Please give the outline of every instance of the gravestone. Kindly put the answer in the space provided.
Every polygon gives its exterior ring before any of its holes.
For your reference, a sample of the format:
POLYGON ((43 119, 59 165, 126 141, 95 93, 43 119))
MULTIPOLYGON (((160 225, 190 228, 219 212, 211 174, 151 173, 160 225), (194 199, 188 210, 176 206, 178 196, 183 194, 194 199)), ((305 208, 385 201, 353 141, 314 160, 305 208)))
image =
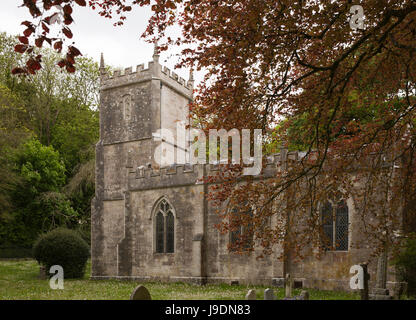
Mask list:
POLYGON ((280 288, 284 288, 284 283, 285 279, 283 277, 281 278, 273 278, 272 281, 272 285, 277 287, 280 288))
POLYGON ((256 294, 255 290, 251 289, 252 290, 249 290, 245 297, 245 300, 256 300, 256 294))
POLYGON ((305 290, 302 290, 297 300, 309 300, 309 292, 305 290))
POLYGON ((38 278, 39 279, 43 280, 47 279, 46 270, 45 266, 40 266, 38 278))
POLYGON ((292 297, 292 291, 293 285, 291 277, 289 273, 287 273, 285 279, 285 297, 288 298, 292 297))
POLYGON ((300 294, 300 295, 292 297, 286 297, 282 299, 284 300, 309 300, 309 292, 305 290, 302 290, 300 294))
POLYGON ((267 288, 266 290, 265 288, 264 295, 264 300, 274 300, 274 294, 273 289, 267 288))
POLYGON ((387 281, 387 262, 388 258, 387 254, 387 250, 383 250, 383 251, 378 258, 377 269, 377 273, 376 286, 373 290, 373 293, 369 296, 373 300, 390 300, 393 298, 389 295, 389 291, 386 287, 387 281))
POLYGON ((400 297, 403 295, 407 295, 407 286, 408 286, 407 282, 396 282, 393 287, 393 293, 392 295, 394 300, 400 300, 400 297))
POLYGON ((151 296, 148 290, 142 285, 140 285, 135 288, 130 297, 130 300, 151 300, 151 296))
POLYGON ((388 251, 384 250, 383 251, 378 258, 377 271, 376 288, 386 288, 387 278, 387 252, 388 251))

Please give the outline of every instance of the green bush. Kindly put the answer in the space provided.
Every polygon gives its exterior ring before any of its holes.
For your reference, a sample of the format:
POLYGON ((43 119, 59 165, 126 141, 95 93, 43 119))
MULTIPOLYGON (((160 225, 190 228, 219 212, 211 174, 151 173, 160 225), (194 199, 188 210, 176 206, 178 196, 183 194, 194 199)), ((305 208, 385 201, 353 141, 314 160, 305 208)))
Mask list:
POLYGON ((403 249, 395 260, 395 264, 398 270, 401 281, 406 281, 408 284, 408 294, 412 295, 416 295, 416 239, 407 239, 407 240, 403 249))
POLYGON ((90 228, 91 227, 87 226, 89 228, 81 227, 77 228, 76 231, 79 236, 90 246, 91 246, 91 233, 90 228))
POLYGON ((40 236, 35 243, 33 247, 33 255, 40 265, 45 266, 47 273, 52 265, 62 265, 64 272, 64 278, 82 278, 84 274, 87 261, 90 254, 89 246, 79 235, 76 231, 60 228, 49 232, 40 236))
POLYGON ((29 246, 29 248, 21 247, 13 245, 7 246, 0 246, 0 259, 8 259, 13 258, 11 259, 22 258, 32 258, 32 250, 29 246))

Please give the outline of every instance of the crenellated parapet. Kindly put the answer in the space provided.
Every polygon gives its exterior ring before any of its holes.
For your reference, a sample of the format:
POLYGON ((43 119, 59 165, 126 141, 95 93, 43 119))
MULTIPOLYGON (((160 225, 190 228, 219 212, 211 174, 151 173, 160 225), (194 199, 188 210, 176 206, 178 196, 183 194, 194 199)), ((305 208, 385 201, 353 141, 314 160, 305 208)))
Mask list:
POLYGON ((129 171, 129 190, 140 190, 171 187, 190 185, 201 184, 201 180, 204 176, 204 165, 171 165, 173 166, 156 169, 150 167, 140 166, 135 169, 131 168, 129 171))
POLYGON ((164 66, 160 69, 160 73, 158 75, 163 83, 169 86, 173 89, 180 92, 189 97, 192 98, 193 90, 193 81, 191 78, 187 81, 181 77, 179 77, 176 73, 172 71, 168 68, 164 66))
MULTIPOLYGON (((153 168, 149 165, 141 165, 134 168, 132 165, 128 168, 129 174, 129 190, 139 190, 190 185, 196 185, 203 184, 203 178, 217 175, 221 169, 222 164, 175 164, 167 167, 157 168, 153 168)), ((287 152, 287 150, 282 150, 281 152, 268 156, 263 159, 263 169, 260 175, 254 178, 262 179, 272 177, 286 168, 288 162, 301 160, 305 156, 306 152, 287 152)))
POLYGON ((125 68, 124 70, 115 70, 113 74, 111 75, 106 72, 103 66, 101 70, 101 90, 105 91, 106 90, 148 81, 156 80, 160 80, 162 84, 166 85, 179 93, 190 99, 192 98, 194 82, 192 78, 187 81, 174 72, 159 63, 157 58, 147 63, 147 65, 143 64, 137 65, 135 69, 132 67, 125 68))

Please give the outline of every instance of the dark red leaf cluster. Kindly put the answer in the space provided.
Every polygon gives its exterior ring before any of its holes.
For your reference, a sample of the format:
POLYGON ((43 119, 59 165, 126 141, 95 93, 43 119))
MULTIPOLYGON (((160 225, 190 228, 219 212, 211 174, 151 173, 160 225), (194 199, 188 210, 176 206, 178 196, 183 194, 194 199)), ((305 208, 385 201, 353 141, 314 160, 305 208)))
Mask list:
POLYGON ((84 0, 75 0, 76 3, 80 6, 86 6, 86 1, 84 0))
POLYGON ((75 58, 78 56, 82 55, 80 51, 76 48, 73 46, 69 46, 68 48, 68 52, 65 58, 60 61, 59 60, 58 66, 61 68, 66 68, 66 71, 70 73, 74 73, 76 70, 74 64, 75 66, 75 58))
POLYGON ((17 67, 13 69, 12 70, 12 74, 15 75, 35 74, 36 72, 42 68, 41 63, 42 58, 39 54, 37 56, 29 58, 26 63, 26 66, 22 67, 17 67))
POLYGON ((65 35, 67 38, 71 39, 73 36, 73 34, 69 28, 65 27, 62 29, 62 31, 65 35))
POLYGON ((27 70, 30 74, 34 74, 39 70, 42 68, 41 65, 41 56, 39 55, 34 58, 29 58, 29 59, 26 64, 27 68, 27 70))
MULTIPOLYGON (((302 147, 309 155, 314 154, 313 161, 288 162, 288 169, 276 176, 274 183, 246 183, 235 189, 234 179, 222 183, 215 192, 211 192, 210 200, 231 199, 230 203, 239 204, 248 202, 256 207, 257 221, 251 221, 265 247, 283 240, 287 245, 293 232, 304 239, 290 249, 299 254, 299 244, 310 244, 314 242, 313 231, 304 232, 295 225, 283 223, 272 232, 264 225, 265 218, 293 213, 310 212, 310 216, 291 217, 290 223, 307 219, 311 230, 321 223, 312 209, 328 196, 327 192, 334 185, 352 198, 357 211, 368 214, 365 210, 374 203, 375 211, 386 217, 413 199, 416 186, 416 84, 416 36, 416 5, 414 0, 369 0, 361 2, 365 13, 365 29, 353 30, 350 25, 351 1, 236 0, 230 1, 204 0, 88 0, 89 6, 105 18, 120 17, 116 25, 122 25, 132 5, 152 7, 153 15, 143 36, 150 41, 166 36, 166 29, 179 23, 182 28, 181 37, 176 40, 168 38, 167 43, 191 47, 182 52, 180 67, 193 65, 209 70, 205 81, 199 88, 191 109, 193 116, 205 130, 212 128, 261 128, 280 146, 302 147), (348 172, 352 165, 362 169, 362 175, 351 181, 348 172), (271 201, 280 197, 282 190, 289 195, 281 209, 271 201), (393 166, 385 167, 385 154, 394 156, 393 166), (382 186, 387 180, 385 195, 371 186, 382 186), (356 192, 356 185, 364 186, 356 192), (279 234, 289 234, 283 238, 279 234)), ((24 21, 25 30, 14 50, 28 55, 27 65, 12 70, 13 74, 35 73, 41 66, 40 56, 34 57, 32 39, 38 47, 48 43, 59 53, 65 46, 65 41, 73 36, 69 27, 73 22, 72 14, 77 6, 87 6, 86 0, 24 0, 23 5, 38 22, 24 21), (64 23, 58 36, 50 36, 50 26, 59 16, 64 23), (55 5, 63 5, 63 13, 55 13, 55 5), (43 3, 45 18, 38 7, 43 3)), ((72 45, 68 45, 65 58, 57 64, 69 72, 75 72, 75 58, 82 53, 72 45)), ((373 236, 382 235, 387 221, 380 221, 367 226, 373 236)), ((391 230, 399 230, 400 226, 390 216, 391 230)), ((167 49, 166 44, 161 44, 160 49, 167 49)), ((228 170, 222 178, 227 179, 228 170)))
MULTIPOLYGON (((32 74, 41 69, 41 65, 39 57, 34 55, 34 47, 41 48, 47 43, 60 54, 65 46, 65 39, 72 39, 74 35, 69 27, 74 21, 72 16, 75 6, 80 6, 84 7, 88 4, 86 0, 45 0, 41 1, 35 0, 24 0, 22 6, 27 8, 34 20, 32 21, 23 21, 22 23, 26 28, 18 39, 20 43, 15 46, 15 51, 23 54, 27 54, 27 58, 26 65, 22 67, 17 67, 13 69, 13 74, 32 74), (51 35, 51 28, 49 26, 58 22, 64 22, 61 31, 58 35, 51 35)), ((75 57, 81 55, 80 51, 71 44, 67 48, 66 56, 60 66, 65 67, 68 72, 75 72, 75 57)), ((102 3, 111 2, 119 2, 121 1, 105 0, 102 3)))

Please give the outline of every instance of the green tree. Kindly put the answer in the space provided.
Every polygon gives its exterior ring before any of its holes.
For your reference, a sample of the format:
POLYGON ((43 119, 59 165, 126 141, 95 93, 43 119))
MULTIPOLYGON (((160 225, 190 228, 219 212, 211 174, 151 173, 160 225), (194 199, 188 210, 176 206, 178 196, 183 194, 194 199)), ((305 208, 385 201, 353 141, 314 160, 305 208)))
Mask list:
POLYGON ((60 226, 82 230, 84 236, 90 228, 90 204, 94 191, 94 147, 99 135, 98 97, 99 87, 99 65, 87 57, 76 58, 80 67, 72 74, 64 73, 56 64, 61 59, 61 55, 49 49, 36 49, 42 56, 43 69, 31 77, 15 77, 11 75, 11 68, 25 57, 13 51, 18 39, 0 32, 0 151, 0 238, 0 244, 9 243, 21 246, 30 246, 38 234, 60 226), (69 185, 65 187, 67 180, 69 185))
POLYGON ((22 102, 24 111, 19 118, 32 130, 39 141, 45 145, 51 145, 59 151, 68 171, 67 175, 72 176, 76 171, 78 165, 90 159, 94 155, 90 150, 98 139, 99 131, 98 111, 99 75, 99 65, 88 57, 77 57, 78 70, 72 74, 64 73, 56 64, 63 56, 49 49, 37 49, 42 55, 43 69, 31 77, 22 77, 18 78, 11 76, 11 70, 13 65, 22 59, 22 56, 14 51, 14 47, 18 41, 14 38, 4 33, 0 33, 0 83, 4 83, 22 102))
POLYGON ((65 171, 65 166, 61 159, 58 152, 54 150, 52 146, 45 146, 35 139, 31 139, 22 145, 13 157, 15 165, 14 171, 20 177, 21 181, 20 185, 13 191, 12 196, 14 207, 13 218, 8 227, 9 241, 30 246, 39 233, 50 230, 65 223, 69 223, 76 218, 76 212, 70 207, 70 203, 60 191, 66 180, 65 171))
POLYGON ((10 208, 9 193, 15 186, 18 181, 18 176, 12 170, 12 164, 7 155, 10 151, 16 148, 19 144, 29 133, 29 131, 21 120, 22 115, 25 111, 22 107, 21 101, 5 86, 0 83, 0 166, 0 218, 6 209, 10 208))
POLYGON ((44 146, 39 141, 32 139, 25 143, 17 153, 15 162, 16 166, 16 170, 23 180, 23 184, 18 193, 22 200, 25 200, 29 197, 35 197, 44 192, 53 191, 58 192, 65 182, 65 164, 60 160, 59 152, 54 150, 53 146, 44 146))

